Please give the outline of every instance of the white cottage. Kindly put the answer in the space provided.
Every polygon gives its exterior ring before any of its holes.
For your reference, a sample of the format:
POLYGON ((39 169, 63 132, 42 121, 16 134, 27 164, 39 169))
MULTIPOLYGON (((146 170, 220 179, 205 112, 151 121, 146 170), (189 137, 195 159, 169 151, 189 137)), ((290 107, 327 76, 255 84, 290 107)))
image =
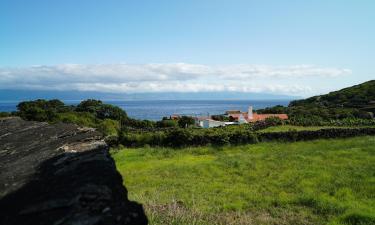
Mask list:
POLYGON ((204 120, 203 121, 203 126, 201 127, 206 128, 210 128, 224 126, 226 125, 225 122, 213 120, 211 119, 206 119, 204 120))

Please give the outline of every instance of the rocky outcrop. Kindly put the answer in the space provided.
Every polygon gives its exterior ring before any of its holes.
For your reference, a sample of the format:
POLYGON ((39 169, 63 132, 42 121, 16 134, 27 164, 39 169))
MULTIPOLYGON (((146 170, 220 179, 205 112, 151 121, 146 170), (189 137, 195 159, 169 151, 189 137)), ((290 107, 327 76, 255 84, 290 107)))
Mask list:
POLYGON ((18 118, 0 119, 0 224, 8 225, 17 224, 52 224, 56 225, 71 224, 83 225, 106 224, 148 224, 142 206, 134 202, 129 201, 127 197, 127 191, 123 185, 121 176, 117 171, 113 160, 108 153, 108 147, 102 140, 101 134, 92 129, 84 128, 69 124, 60 124, 52 125, 45 123, 25 121, 18 118))

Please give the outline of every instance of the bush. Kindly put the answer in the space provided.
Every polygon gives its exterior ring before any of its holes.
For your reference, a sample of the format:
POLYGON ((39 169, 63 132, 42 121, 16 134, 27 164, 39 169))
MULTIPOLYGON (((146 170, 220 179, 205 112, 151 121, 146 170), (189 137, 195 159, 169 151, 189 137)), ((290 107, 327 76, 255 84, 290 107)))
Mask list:
POLYGON ((163 120, 156 122, 156 127, 161 128, 172 128, 170 127, 174 128, 178 126, 178 124, 176 120, 168 119, 163 119, 163 120))
POLYGON ((4 117, 8 117, 11 116, 11 113, 5 112, 0 112, 0 118, 4 117))
POLYGON ((122 120, 122 128, 126 130, 126 129, 131 128, 145 129, 154 128, 156 125, 156 123, 152 121, 146 120, 138 120, 129 118, 125 118, 127 119, 122 120))
POLYGON ((220 146, 230 144, 238 145, 237 144, 257 143, 257 135, 246 126, 234 126, 232 127, 227 127, 207 129, 184 129, 180 128, 170 129, 163 131, 156 131, 150 132, 146 131, 138 132, 135 131, 131 132, 123 132, 120 143, 126 146, 142 146, 146 145, 155 146, 180 147, 213 145, 220 146))
POLYGON ((283 124, 283 120, 279 119, 281 118, 275 117, 268 117, 270 118, 266 118, 265 121, 269 126, 274 126, 281 125, 283 124))
POLYGON ((119 122, 115 120, 109 119, 104 119, 98 126, 98 130, 102 132, 104 135, 109 136, 118 136, 119 128, 119 122))
POLYGON ((371 126, 375 125, 375 119, 367 119, 353 118, 335 119, 327 120, 325 121, 318 117, 294 117, 285 122, 292 125, 303 126, 371 126))
POLYGON ((311 140, 323 138, 341 138, 358 136, 367 135, 375 135, 375 128, 352 128, 354 129, 348 128, 331 128, 327 129, 323 129, 314 131, 297 131, 293 130, 286 132, 279 132, 259 133, 258 138, 262 141, 271 141, 275 140, 280 141, 296 141, 311 140))
POLYGON ((265 129, 269 127, 274 126, 281 125, 285 123, 284 121, 277 117, 269 117, 271 118, 266 118, 266 120, 262 121, 257 121, 251 124, 253 130, 255 131, 265 129))
MULTIPOLYGON (((212 114, 211 119, 219 121, 230 122, 231 122, 231 121, 230 117, 222 115, 213 115, 212 114)), ((233 117, 232 118, 233 120, 233 117)))
POLYGON ((190 126, 195 124, 195 122, 194 118, 186 116, 181 116, 183 117, 179 118, 178 123, 179 127, 184 128, 186 128, 190 126))
POLYGON ((229 142, 232 144, 244 144, 257 143, 258 141, 257 135, 253 132, 249 131, 234 131, 236 132, 232 132, 229 137, 229 142))
POLYGON ((157 132, 153 133, 149 132, 142 133, 130 132, 122 132, 119 138, 119 143, 120 143, 125 146, 132 147, 142 147, 147 145, 154 146, 163 146, 165 145, 166 135, 164 132, 157 132))
POLYGON ((174 129, 172 130, 171 130, 166 133, 166 137, 164 143, 165 144, 168 146, 175 147, 182 147, 192 145, 191 141, 193 140, 193 133, 186 129, 174 129))
POLYGON ((93 99, 86 99, 88 100, 81 101, 76 107, 76 111, 79 112, 83 112, 96 113, 97 109, 103 104, 102 101, 93 99))
POLYGON ((325 138, 338 138, 351 137, 365 135, 375 135, 375 128, 361 128, 351 129, 347 128, 343 129, 338 128, 324 129, 313 131, 300 131, 292 130, 285 132, 256 133, 246 127, 237 126, 239 127, 229 127, 206 129, 183 129, 179 128, 175 129, 170 129, 165 131, 145 132, 122 132, 119 143, 131 147, 138 147, 147 145, 154 146, 175 147, 198 146, 212 145, 221 146, 229 144, 233 145, 246 144, 252 144, 261 141, 296 141, 311 140, 325 138))
POLYGON ((104 104, 99 100, 90 99, 83 101, 77 105, 76 110, 78 112, 88 112, 94 114, 97 118, 102 119, 106 119, 121 120, 127 118, 127 115, 125 111, 124 111, 120 108, 119 107, 108 104, 104 104))

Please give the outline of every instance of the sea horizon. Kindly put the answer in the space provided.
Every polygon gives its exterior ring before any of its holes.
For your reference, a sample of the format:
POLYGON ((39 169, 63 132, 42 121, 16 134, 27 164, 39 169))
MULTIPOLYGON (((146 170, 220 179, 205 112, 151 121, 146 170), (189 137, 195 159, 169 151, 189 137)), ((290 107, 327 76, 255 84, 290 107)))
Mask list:
MULTIPOLYGON (((126 111, 129 117, 137 119, 157 121, 162 119, 164 117, 168 117, 175 114, 181 115, 200 116, 222 114, 228 110, 236 110, 247 111, 248 106, 253 106, 253 110, 279 105, 287 106, 292 99, 279 99, 271 100, 273 99, 255 100, 236 100, 232 99, 214 100, 191 100, 185 99, 187 100, 102 100, 103 102, 117 106, 126 111)), ((17 111, 16 107, 20 100, 0 100, 0 111, 8 112, 17 111)), ((64 103, 73 105, 77 104, 82 100, 62 100, 64 103)))

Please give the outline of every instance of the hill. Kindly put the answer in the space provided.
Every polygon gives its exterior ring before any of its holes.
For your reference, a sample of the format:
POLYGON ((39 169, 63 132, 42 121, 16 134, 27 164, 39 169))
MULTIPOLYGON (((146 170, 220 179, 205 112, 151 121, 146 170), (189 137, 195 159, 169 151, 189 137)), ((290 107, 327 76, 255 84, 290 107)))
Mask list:
POLYGON ((367 82, 323 95, 315 96, 305 99, 292 101, 288 107, 279 106, 258 110, 259 113, 287 113, 292 121, 297 121, 304 125, 315 125, 321 121, 328 121, 340 119, 373 119, 375 111, 375 79, 367 82))
POLYGON ((291 107, 296 106, 311 106, 311 105, 323 107, 353 108, 362 109, 360 110, 370 111, 374 112, 375 108, 375 79, 367 82, 337 91, 331 92, 328 94, 311 97, 303 100, 299 100, 293 101, 290 104, 291 107))

